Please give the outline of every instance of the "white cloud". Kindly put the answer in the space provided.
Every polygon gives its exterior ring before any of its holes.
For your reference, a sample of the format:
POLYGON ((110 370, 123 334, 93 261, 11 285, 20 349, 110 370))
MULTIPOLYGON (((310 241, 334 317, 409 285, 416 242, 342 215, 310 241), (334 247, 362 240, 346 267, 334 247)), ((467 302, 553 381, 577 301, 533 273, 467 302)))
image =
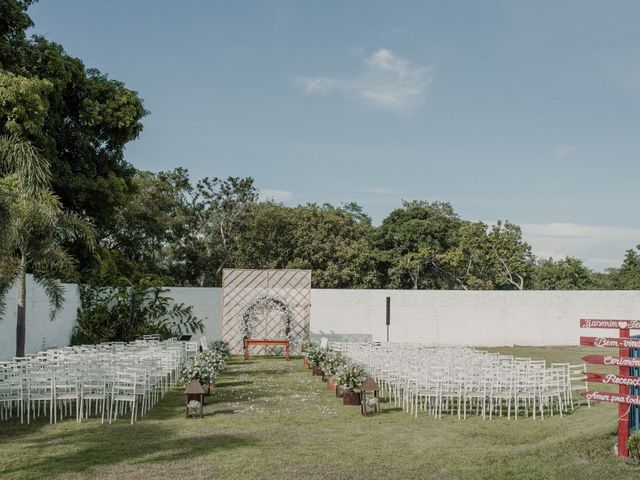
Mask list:
POLYGON ((309 95, 314 94, 326 95, 336 93, 355 98, 378 107, 401 112, 413 110, 423 105, 433 80, 431 68, 413 64, 410 60, 397 56, 389 49, 380 49, 364 60, 361 72, 352 78, 312 77, 299 77, 294 80, 304 93, 309 95))
POLYGON ((554 151, 554 157, 559 160, 559 159, 563 159, 571 156, 578 152, 578 148, 574 146, 570 145, 559 145, 554 151))
POLYGON ((293 197, 293 193, 289 191, 282 190, 268 189, 259 189, 259 196, 261 201, 266 201, 285 202, 289 200, 293 197))
POLYGON ((390 195, 394 193, 391 189, 375 185, 368 185, 356 184, 348 182, 334 182, 326 185, 325 186, 332 189, 338 190, 342 192, 353 193, 359 193, 377 195, 390 195))
POLYGON ((559 259, 569 256, 577 257, 585 261, 588 266, 597 270, 602 270, 608 267, 617 267, 622 263, 624 252, 640 243, 640 228, 634 228, 588 225, 569 223, 548 223, 546 224, 521 224, 523 235, 526 241, 532 245, 534 252, 538 257, 559 259))

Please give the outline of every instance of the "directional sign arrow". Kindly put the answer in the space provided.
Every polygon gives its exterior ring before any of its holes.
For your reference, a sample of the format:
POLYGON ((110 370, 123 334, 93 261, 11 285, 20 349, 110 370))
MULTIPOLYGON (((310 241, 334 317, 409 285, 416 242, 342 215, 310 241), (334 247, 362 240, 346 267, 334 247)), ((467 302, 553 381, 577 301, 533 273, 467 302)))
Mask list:
POLYGON ((629 376, 623 375, 613 374, 609 374, 586 372, 586 381, 593 383, 609 384, 618 385, 635 386, 640 386, 640 377, 629 376))
POLYGON ((636 405, 640 406, 640 395, 634 395, 614 393, 609 392, 591 391, 581 392, 582 396, 590 400, 607 402, 614 403, 636 405))
POLYGON ((586 362, 592 364, 608 365, 612 365, 622 367, 640 367, 640 358, 626 357, 609 356, 597 355, 588 355, 581 358, 586 362))
POLYGON ((592 337, 580 336, 580 345, 587 346, 605 347, 628 348, 640 348, 640 339, 619 338, 603 337, 592 337))

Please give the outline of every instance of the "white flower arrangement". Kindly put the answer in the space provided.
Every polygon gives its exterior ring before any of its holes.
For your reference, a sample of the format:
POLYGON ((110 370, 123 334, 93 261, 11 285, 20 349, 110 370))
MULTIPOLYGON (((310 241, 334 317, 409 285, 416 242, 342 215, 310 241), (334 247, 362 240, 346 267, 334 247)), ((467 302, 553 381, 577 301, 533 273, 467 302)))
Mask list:
POLYGON ((339 371, 347 364, 346 358, 339 353, 335 352, 328 351, 319 361, 319 365, 325 374, 331 377, 336 376, 339 371))
POLYGON ((268 312, 275 311, 280 313, 281 322, 278 334, 280 338, 285 338, 289 340, 291 346, 296 347, 299 338, 294 334, 291 327, 294 319, 294 313, 287 301, 278 294, 265 294, 259 295, 248 304, 242 316, 241 331, 242 338, 252 338, 254 332, 256 327, 264 318, 264 312, 268 312))
POLYGON ((219 351, 208 350, 201 353, 191 360, 184 368, 182 374, 182 382, 186 384, 195 379, 199 381, 202 385, 206 385, 215 383, 217 373, 223 370, 225 366, 225 356, 219 351))
POLYGON ((199 410, 201 405, 199 401, 195 400, 192 400, 188 402, 187 407, 189 415, 193 415, 197 413, 198 413, 199 410))
POLYGON ((353 363, 344 366, 343 368, 339 369, 338 376, 338 383, 347 390, 356 390, 360 388, 367 377, 366 371, 358 364, 353 363))

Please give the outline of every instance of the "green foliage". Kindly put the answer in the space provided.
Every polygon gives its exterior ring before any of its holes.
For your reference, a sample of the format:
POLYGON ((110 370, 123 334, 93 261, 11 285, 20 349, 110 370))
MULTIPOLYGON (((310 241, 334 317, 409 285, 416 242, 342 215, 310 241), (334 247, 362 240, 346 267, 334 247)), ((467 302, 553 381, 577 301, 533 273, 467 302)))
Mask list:
POLYGON ((71 344, 93 344, 110 341, 127 341, 141 337, 146 334, 159 333, 164 339, 187 332, 203 331, 203 321, 192 314, 192 306, 173 302, 172 298, 165 294, 169 291, 162 287, 162 279, 158 277, 144 277, 135 283, 124 280, 114 286, 105 286, 106 281, 91 285, 79 285, 81 305, 77 311, 77 324, 72 334, 71 344))
POLYGON ((53 189, 65 207, 94 219, 100 238, 107 237, 113 230, 114 215, 117 208, 125 205, 134 188, 131 182, 135 170, 123 158, 125 145, 139 136, 142 130, 141 120, 146 112, 137 93, 94 69, 86 69, 82 61, 67 54, 61 46, 37 36, 27 38, 25 30, 33 24, 26 12, 32 1, 4 0, 0 4, 0 65, 3 70, 0 77, 0 134, 21 133, 35 146, 50 163, 53 174, 53 189))
POLYGON ((630 436, 627 441, 626 446, 630 457, 636 461, 640 461, 640 431, 637 431, 630 436))
POLYGON ((51 90, 51 85, 49 81, 36 78, 27 78, 0 70, 0 130, 12 135, 36 135, 42 127, 47 106, 46 97, 51 90))
POLYGON ((450 278, 434 265, 436 256, 445 252, 456 244, 459 229, 462 223, 449 203, 413 201, 403 203, 403 207, 392 211, 375 233, 373 244, 379 252, 380 265, 379 269, 384 276, 384 283, 390 288, 448 288, 452 285, 450 278))
POLYGON ((567 257, 558 261, 548 259, 539 261, 536 269, 533 288, 543 290, 584 290, 596 288, 597 284, 592 272, 584 265, 582 261, 576 258, 567 257))
POLYGON ((640 245, 638 245, 635 250, 631 249, 627 251, 623 262, 620 268, 613 271, 612 274, 612 282, 615 288, 627 290, 628 289, 640 290, 640 245))
POLYGON ((58 279, 72 279, 75 272, 75 261, 62 244, 67 240, 81 237, 91 242, 93 233, 91 224, 78 216, 64 211, 57 197, 47 190, 42 190, 29 194, 25 194, 25 178, 18 173, 0 178, 0 209, 3 213, 1 222, 0 239, 0 298, 4 297, 9 287, 18 279, 23 279, 27 273, 33 274, 34 280, 43 287, 52 304, 51 320, 62 306, 64 291, 58 279))
POLYGON ((49 188, 49 183, 51 178, 51 174, 48 162, 44 159, 34 147, 21 139, 18 135, 0 135, 0 177, 12 174, 17 175, 21 191, 29 195, 49 188))

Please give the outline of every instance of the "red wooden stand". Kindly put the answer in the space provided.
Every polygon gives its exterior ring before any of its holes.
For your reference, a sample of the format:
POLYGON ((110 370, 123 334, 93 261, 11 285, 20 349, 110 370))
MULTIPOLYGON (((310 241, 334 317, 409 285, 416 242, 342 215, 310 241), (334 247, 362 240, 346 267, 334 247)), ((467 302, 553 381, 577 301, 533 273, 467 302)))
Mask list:
POLYGON ((248 339, 244 338, 244 360, 247 360, 249 357, 249 347, 253 345, 262 346, 283 346, 285 349, 285 360, 290 360, 289 349, 289 340, 283 339, 248 339))
POLYGON ((636 320, 614 320, 580 319, 580 328, 617 328, 619 332, 619 338, 598 337, 580 337, 580 345, 590 345, 598 347, 619 347, 619 357, 609 356, 590 355, 583 357, 586 362, 592 364, 619 365, 619 375, 608 374, 610 375, 586 372, 587 382, 608 383, 617 384, 619 388, 619 394, 587 391, 581 395, 593 400, 619 403, 618 420, 618 455, 622 457, 628 457, 626 443, 629 437, 629 417, 630 405, 637 404, 638 400, 635 395, 629 395, 629 385, 640 379, 640 377, 629 377, 629 367, 634 366, 638 359, 629 357, 629 349, 636 342, 630 339, 630 328, 640 329, 640 322, 636 320))

